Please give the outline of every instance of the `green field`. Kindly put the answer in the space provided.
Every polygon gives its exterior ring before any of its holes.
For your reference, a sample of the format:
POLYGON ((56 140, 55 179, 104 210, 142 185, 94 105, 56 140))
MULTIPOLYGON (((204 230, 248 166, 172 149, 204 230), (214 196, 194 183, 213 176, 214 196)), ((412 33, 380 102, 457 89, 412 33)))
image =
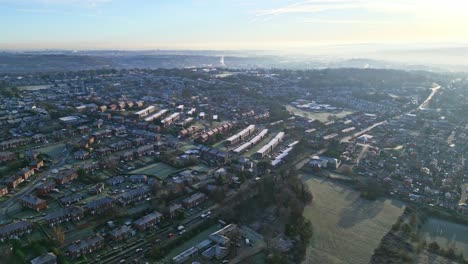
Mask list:
POLYGON ((51 158, 56 159, 60 158, 64 153, 63 151, 65 147, 65 144, 61 143, 56 143, 58 144, 51 144, 45 147, 36 149, 38 152, 46 154, 51 157, 51 158))
POLYGON ((361 198, 359 193, 344 185, 308 175, 303 175, 303 178, 313 194, 313 202, 305 208, 304 214, 306 218, 311 220, 314 231, 312 241, 308 249, 304 263, 359 264, 369 262, 374 250, 379 244, 381 239, 390 229, 404 210, 404 206, 401 202, 385 199, 371 201, 361 198))
POLYGON ((263 140, 262 140, 257 144, 251 148, 247 151, 242 153, 242 156, 245 157, 249 157, 253 155, 261 148, 269 142, 276 136, 278 132, 269 130, 268 133, 263 140))
POLYGON ((178 171, 179 170, 175 168, 164 163, 158 162, 132 171, 127 174, 143 174, 147 175, 154 176, 162 180, 166 178, 168 176, 178 171))

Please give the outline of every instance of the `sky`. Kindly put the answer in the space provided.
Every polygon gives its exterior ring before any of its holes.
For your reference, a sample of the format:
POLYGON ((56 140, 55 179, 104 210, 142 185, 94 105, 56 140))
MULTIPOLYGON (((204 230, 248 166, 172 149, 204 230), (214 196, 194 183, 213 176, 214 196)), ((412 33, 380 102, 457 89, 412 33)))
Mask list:
POLYGON ((468 1, 464 0, 297 0, 116 0, 0 0, 0 49, 127 49, 132 50, 155 49, 276 50, 312 49, 319 46, 334 45, 353 45, 367 43, 406 45, 442 45, 446 44, 459 45, 468 43, 468 1))

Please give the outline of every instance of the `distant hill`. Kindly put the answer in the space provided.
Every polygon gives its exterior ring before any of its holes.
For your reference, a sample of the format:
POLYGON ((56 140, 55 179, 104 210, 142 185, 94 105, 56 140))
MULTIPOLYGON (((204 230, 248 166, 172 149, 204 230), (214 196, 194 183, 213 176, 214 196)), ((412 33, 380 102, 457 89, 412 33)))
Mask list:
POLYGON ((45 51, 43 52, 0 52, 0 73, 19 73, 65 71, 76 71, 83 70, 121 68, 176 68, 199 67, 224 67, 245 69, 260 68, 310 69, 333 68, 369 68, 415 70, 438 71, 456 70, 461 71, 468 69, 452 67, 453 68, 421 65, 412 65, 400 63, 394 63, 382 60, 363 59, 359 58, 342 60, 334 59, 319 59, 312 57, 295 57, 264 55, 260 52, 208 51, 82 51, 78 52, 68 51, 45 51))

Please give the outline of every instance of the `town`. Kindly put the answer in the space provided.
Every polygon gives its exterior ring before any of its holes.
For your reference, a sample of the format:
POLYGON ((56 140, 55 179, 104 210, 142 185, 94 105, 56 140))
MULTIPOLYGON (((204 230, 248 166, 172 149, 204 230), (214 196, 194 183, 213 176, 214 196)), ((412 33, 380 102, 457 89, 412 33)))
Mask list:
MULTIPOLYGON (((270 220, 247 221, 239 212, 238 220, 226 213, 248 199, 254 199, 259 189, 271 178, 279 180, 288 171, 300 171, 352 185, 369 199, 386 196, 463 219, 468 215, 467 133, 468 79, 457 76, 388 70, 348 69, 299 71, 267 69, 239 70, 211 67, 179 69, 132 69, 1 75, 0 104, 0 211, 0 249, 15 263, 149 263, 153 261, 165 263, 250 263, 261 252, 289 252, 298 241, 280 228, 272 234, 264 231, 270 220)), ((275 218, 276 214, 264 210, 261 218, 275 218)))

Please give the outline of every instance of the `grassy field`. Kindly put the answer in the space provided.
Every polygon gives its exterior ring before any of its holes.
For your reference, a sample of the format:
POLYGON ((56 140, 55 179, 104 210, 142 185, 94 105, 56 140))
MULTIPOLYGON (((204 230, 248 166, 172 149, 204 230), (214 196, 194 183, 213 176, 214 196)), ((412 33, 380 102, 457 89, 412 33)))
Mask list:
POLYGON ((425 238, 428 243, 435 241, 440 245, 440 247, 445 249, 452 248, 455 250, 456 254, 463 253, 464 256, 468 256, 468 226, 455 223, 440 219, 434 218, 429 218, 422 228, 422 237, 425 238))
POLYGON ((127 174, 142 174, 151 175, 156 177, 162 180, 166 178, 169 175, 174 173, 178 171, 177 169, 164 163, 158 162, 132 171, 127 174))
POLYGON ((256 153, 257 151, 269 142, 276 136, 278 132, 270 130, 263 140, 262 140, 257 144, 251 148, 247 151, 242 153, 242 156, 245 157, 249 157, 256 153))
POLYGON ((305 111, 289 105, 288 106, 287 104, 286 109, 296 115, 308 118, 317 120, 323 123, 328 121, 329 116, 335 116, 340 119, 344 118, 348 115, 354 113, 350 111, 330 112, 313 112, 305 111))
POLYGON ((52 144, 42 148, 37 149, 38 152, 46 154, 51 157, 51 158, 56 159, 60 158, 64 153, 63 151, 65 146, 66 145, 62 143, 58 143, 56 144, 52 144))
POLYGON ((312 221, 314 232, 312 242, 308 249, 304 263, 359 264, 369 262, 374 250, 379 244, 381 239, 389 230, 403 211, 405 207, 402 203, 386 199, 371 201, 361 198, 359 193, 344 185, 307 175, 302 175, 314 197, 313 202, 304 210, 304 216, 312 221))

